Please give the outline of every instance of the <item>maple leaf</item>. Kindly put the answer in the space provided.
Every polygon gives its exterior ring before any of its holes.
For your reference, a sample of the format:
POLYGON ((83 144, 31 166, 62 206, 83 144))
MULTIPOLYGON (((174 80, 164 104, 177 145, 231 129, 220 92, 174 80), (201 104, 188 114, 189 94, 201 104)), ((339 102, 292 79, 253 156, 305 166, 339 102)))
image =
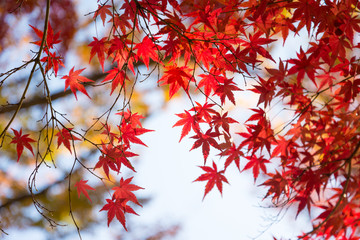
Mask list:
POLYGON ((47 72, 52 68, 53 68, 55 75, 55 77, 57 77, 57 73, 59 68, 59 65, 63 67, 65 67, 61 59, 62 59, 61 56, 57 56, 55 52, 53 53, 49 52, 48 55, 48 56, 43 57, 41 60, 41 62, 46 62, 47 64, 45 68, 45 72, 47 72))
POLYGON ((63 128, 63 129, 54 135, 58 137, 57 139, 58 147, 59 148, 61 144, 65 144, 64 145, 72 154, 70 143, 70 141, 80 140, 82 140, 76 137, 72 134, 71 135, 71 130, 74 128, 63 128))
POLYGON ((205 134, 198 132, 197 135, 190 137, 196 139, 197 139, 190 150, 190 151, 199 147, 202 146, 202 150, 204 158, 204 165, 205 163, 210 151, 210 145, 218 149, 220 149, 220 147, 216 140, 213 138, 221 136, 220 135, 220 134, 216 132, 212 132, 211 133, 212 129, 211 127, 205 134))
POLYGON ((246 170, 250 168, 253 168, 253 172, 254 180, 255 182, 259 174, 259 170, 261 169, 265 174, 267 171, 265 164, 265 163, 269 163, 270 161, 264 158, 263 157, 263 156, 258 157, 254 155, 253 156, 247 157, 246 157, 249 161, 245 166, 243 170, 242 171, 246 170))
POLYGON ((224 84, 218 84, 218 85, 215 91, 215 94, 219 96, 221 100, 221 104, 223 105, 226 97, 235 105, 235 100, 233 91, 241 91, 241 89, 237 87, 235 83, 231 80, 233 79, 227 79, 222 83, 224 84))
POLYGON ((227 116, 228 112, 226 112, 222 115, 218 113, 217 113, 213 116, 211 124, 212 123, 215 127, 215 131, 219 132, 219 128, 222 127, 225 131, 225 132, 229 134, 230 128, 229 124, 234 123, 238 123, 237 121, 232 118, 227 116))
MULTIPOLYGON (((108 179, 110 179, 109 173, 109 169, 111 169, 114 171, 118 172, 120 171, 119 167, 114 159, 110 157, 109 153, 105 154, 104 154, 99 157, 99 161, 96 164, 94 168, 94 170, 98 168, 102 167, 108 179)), ((103 146, 103 150, 104 152, 104 148, 103 146)))
POLYGON ((149 58, 156 62, 159 62, 158 52, 160 49, 156 44, 155 46, 154 41, 158 39, 157 38, 153 38, 153 40, 152 40, 147 36, 143 38, 142 42, 138 43, 134 48, 135 49, 137 49, 137 55, 140 59, 140 56, 148 70, 149 68, 149 58))
POLYGON ((289 69, 288 73, 289 75, 297 73, 297 82, 299 85, 301 81, 304 77, 306 72, 307 75, 313 83, 317 86, 316 84, 315 77, 316 69, 320 69, 319 64, 320 64, 318 60, 312 55, 311 54, 308 58, 302 48, 300 48, 300 53, 297 53, 297 55, 298 59, 291 59, 287 62, 295 65, 289 69))
POLYGON ((233 143, 232 142, 231 146, 224 151, 219 154, 221 156, 228 156, 226 159, 224 166, 225 170, 232 162, 236 162, 235 163, 240 172, 240 156, 244 156, 243 152, 241 150, 240 146, 236 147, 237 146, 233 143))
POLYGON ((124 146, 114 146, 113 144, 109 144, 105 145, 103 142, 102 147, 102 151, 101 149, 102 154, 99 158, 99 160, 95 166, 94 169, 102 167, 108 179, 110 179, 109 174, 109 168, 118 173, 120 172, 121 166, 122 164, 129 168, 130 169, 135 172, 135 170, 128 158, 131 157, 138 156, 137 154, 127 151, 127 148, 124 146))
POLYGON ((258 105, 264 102, 264 107, 266 108, 268 104, 269 106, 275 94, 275 85, 272 80, 271 78, 266 81, 260 77, 258 77, 259 79, 259 84, 261 85, 252 85, 256 88, 250 90, 256 93, 260 94, 260 96, 257 105, 258 105))
POLYGON ((90 202, 92 202, 92 201, 88 194, 87 190, 96 190, 87 184, 88 180, 78 180, 80 181, 76 182, 74 186, 76 187, 78 195, 78 198, 80 198, 80 194, 83 193, 87 199, 89 199, 90 202))
POLYGON ((307 206, 309 212, 310 214, 311 205, 312 201, 311 197, 310 197, 306 195, 300 194, 294 198, 292 202, 299 202, 298 208, 296 216, 297 219, 298 214, 307 206))
POLYGON ((97 55, 102 68, 103 73, 104 71, 104 66, 105 56, 104 54, 107 50, 106 45, 108 42, 107 43, 107 38, 105 37, 100 40, 99 40, 95 37, 93 37, 94 40, 88 45, 92 47, 91 49, 90 56, 89 64, 96 53, 97 55))
POLYGON ((284 80, 284 79, 287 75, 288 62, 284 65, 283 61, 280 59, 279 63, 279 67, 277 69, 269 68, 265 68, 268 73, 272 75, 272 79, 273 78, 280 82, 284 80))
POLYGON ((220 83, 222 83, 226 81, 226 78, 222 76, 220 76, 220 72, 218 69, 216 72, 215 68, 212 68, 209 74, 201 74, 198 76, 202 78, 199 82, 197 86, 199 88, 204 87, 204 92, 207 98, 208 97, 209 97, 212 91, 215 92, 220 83))
MULTIPOLYGON (((53 29, 52 28, 50 22, 48 24, 48 28, 46 38, 45 46, 43 50, 46 51, 47 48, 51 49, 53 48, 55 44, 57 44, 61 42, 61 40, 59 40, 60 33, 59 32, 54 35, 53 29)), ((43 31, 40 30, 36 28, 31 25, 29 25, 34 31, 36 34, 41 40, 32 43, 40 46, 41 46, 41 44, 43 36, 43 31)))
POLYGON ((273 201, 274 201, 278 202, 281 195, 283 192, 288 198, 289 194, 289 188, 288 181, 283 177, 291 174, 289 170, 289 172, 283 172, 281 175, 276 169, 276 174, 270 173, 267 175, 271 177, 263 183, 258 186, 267 186, 269 187, 268 191, 264 197, 264 199, 268 196, 273 194, 273 201))
POLYGON ((260 38, 261 35, 263 35, 263 32, 259 31, 253 35, 249 34, 249 42, 244 41, 242 45, 245 46, 245 51, 249 51, 249 56, 254 59, 256 59, 257 55, 258 54, 271 60, 274 62, 275 62, 271 55, 270 55, 268 51, 267 51, 261 46, 259 45, 263 45, 268 44, 274 41, 277 41, 274 39, 264 38, 260 38))
POLYGON ((134 193, 131 192, 136 191, 144 188, 138 186, 130 183, 132 181, 133 177, 129 178, 124 180, 123 178, 120 179, 120 183, 118 187, 113 187, 112 190, 114 190, 113 197, 115 199, 125 199, 130 201, 140 206, 142 206, 138 201, 134 193))
POLYGON ((90 98, 91 98, 88 94, 85 88, 81 83, 84 82, 93 82, 93 80, 91 80, 85 77, 79 75, 85 68, 74 71, 74 67, 70 70, 69 75, 63 76, 62 79, 65 79, 65 88, 64 92, 69 86, 75 97, 77 101, 77 97, 76 92, 78 90, 83 93, 90 98))
POLYGON ((123 226, 126 231, 127 231, 126 225, 125 214, 126 213, 131 213, 137 215, 138 215, 130 206, 126 205, 128 201, 127 200, 119 199, 106 199, 107 202, 100 211, 108 211, 107 215, 108 219, 108 226, 114 218, 115 217, 115 215, 118 220, 123 226))
POLYGON ((192 116, 189 112, 185 110, 185 113, 175 114, 176 115, 181 118, 181 119, 176 122, 173 126, 174 127, 179 126, 183 126, 180 139, 179 142, 181 141, 183 137, 184 137, 190 132, 191 128, 196 132, 200 132, 200 128, 199 124, 201 121, 197 115, 192 116))
POLYGON ((110 95, 112 95, 113 91, 120 85, 122 88, 125 87, 125 82, 126 78, 128 81, 129 79, 126 74, 125 71, 118 68, 114 68, 106 72, 108 74, 102 82, 112 81, 111 87, 111 91, 110 95))
POLYGON ((9 143, 12 144, 16 144, 17 156, 18 156, 17 161, 18 162, 23 151, 24 147, 25 147, 29 150, 30 150, 34 157, 34 155, 33 150, 31 145, 29 144, 32 142, 37 142, 29 137, 28 138, 29 134, 22 134, 22 129, 20 129, 19 133, 18 131, 12 128, 11 128, 15 136, 13 137, 11 142, 9 143))
POLYGON ((143 128, 133 128, 131 124, 123 122, 119 127, 121 134, 119 140, 119 141, 123 141, 126 146, 130 146, 130 142, 142 145, 147 147, 147 145, 140 140, 137 136, 140 135, 144 134, 144 133, 153 131, 155 130, 151 130, 143 128))
POLYGON ((117 135, 115 135, 117 134, 111 131, 111 127, 110 125, 101 123, 103 125, 104 131, 100 134, 104 134, 108 136, 111 144, 112 142, 113 144, 114 137, 115 139, 117 135))
POLYGON ((99 5, 98 3, 98 8, 95 12, 93 18, 94 19, 96 19, 99 15, 103 23, 104 26, 105 24, 106 17, 107 15, 112 16, 112 12, 108 9, 112 7, 109 5, 99 5))
POLYGON ((228 183, 227 179, 226 178, 223 174, 224 174, 224 170, 218 171, 217 168, 216 164, 213 162, 213 168, 206 166, 200 166, 201 169, 206 172, 198 177, 194 182, 199 181, 208 181, 205 187, 205 190, 203 198, 204 199, 207 194, 212 190, 215 184, 222 195, 222 182, 224 182, 228 183))
POLYGON ((133 127, 131 128, 135 128, 137 127, 142 128, 142 123, 141 125, 140 119, 144 118, 143 116, 137 113, 131 113, 130 109, 127 109, 127 111, 122 111, 115 114, 118 115, 122 116, 122 122, 128 123, 133 127))
POLYGON ((169 98, 171 98, 179 89, 181 87, 183 88, 185 92, 188 92, 189 85, 191 81, 195 81, 189 73, 190 69, 189 68, 185 66, 181 67, 177 67, 176 64, 174 65, 170 65, 169 67, 165 67, 169 70, 166 70, 162 78, 160 79, 159 79, 158 83, 162 83, 159 85, 162 86, 166 84, 169 84, 169 98))
POLYGON ((217 112, 213 109, 211 108, 216 105, 214 104, 210 104, 206 102, 202 106, 200 103, 196 102, 195 101, 196 106, 195 106, 189 111, 194 111, 198 117, 199 118, 203 120, 208 123, 211 123, 212 119, 212 115, 216 114, 217 112))

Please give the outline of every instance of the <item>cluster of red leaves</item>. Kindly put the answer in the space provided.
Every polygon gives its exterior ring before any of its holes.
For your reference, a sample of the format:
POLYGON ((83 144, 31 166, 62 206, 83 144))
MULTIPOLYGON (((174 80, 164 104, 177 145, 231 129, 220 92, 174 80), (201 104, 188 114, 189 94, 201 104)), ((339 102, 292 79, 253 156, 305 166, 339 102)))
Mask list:
MULTIPOLYGON (((191 89, 196 89, 205 96, 204 103, 197 103, 191 109, 176 115, 180 118, 173 127, 182 127, 180 141, 191 132, 194 143, 190 150, 201 148, 204 158, 204 165, 199 168, 206 172, 194 181, 206 181, 204 197, 216 186, 222 194, 222 183, 229 181, 225 178, 226 170, 234 163, 240 171, 242 159, 246 161, 242 170, 251 170, 255 181, 262 175, 262 186, 268 189, 265 198, 271 198, 275 205, 294 204, 297 208, 297 215, 306 208, 310 213, 315 206, 323 210, 313 222, 313 231, 298 237, 307 239, 311 237, 345 239, 360 239, 358 232, 360 221, 360 157, 359 153, 360 143, 360 59, 355 53, 359 51, 360 44, 355 36, 360 33, 359 4, 357 0, 324 1, 316 0, 283 1, 267 0, 256 1, 220 0, 198 1, 186 0, 177 1, 169 0, 129 0, 122 3, 120 8, 115 5, 98 5, 93 18, 100 17, 103 25, 111 25, 111 35, 99 39, 94 37, 91 43, 90 61, 96 56, 103 72, 106 59, 116 66, 108 72, 103 82, 112 82, 110 95, 118 88, 125 89, 125 81, 132 73, 135 77, 135 64, 144 64, 148 70, 154 64, 164 69, 158 83, 169 87, 169 98, 181 90, 191 98, 191 89), (219 109, 229 103, 236 104, 235 93, 241 90, 237 76, 252 78, 256 70, 262 67, 263 62, 275 62, 267 48, 280 34, 285 44, 290 33, 297 35, 303 30, 310 36, 307 46, 300 46, 295 57, 286 60, 280 59, 276 68, 264 67, 251 91, 259 95, 258 108, 250 109, 254 112, 244 124, 247 131, 233 133, 229 126, 239 123, 229 113, 219 109), (295 116, 281 129, 275 132, 267 116, 268 107, 280 100, 295 116), (212 149, 221 157, 209 167, 206 162, 212 149), (152 23, 159 28, 154 34, 146 22, 152 23), (135 31, 143 31, 144 37, 134 37, 135 31), (223 170, 217 171, 221 163, 223 170), (235 135, 239 140, 233 142, 235 135)), ((109 137, 109 142, 102 144, 101 155, 95 167, 103 169, 109 179, 110 170, 120 173, 121 164, 134 171, 129 158, 137 155, 129 151, 132 143, 147 146, 137 137, 149 131, 141 126, 139 115, 124 111, 117 135, 106 124, 104 133, 109 137)), ((121 180, 119 187, 113 188, 114 193, 102 210, 108 211, 108 225, 115 217, 125 226, 125 212, 136 214, 133 209, 126 205, 129 201, 140 205, 132 192, 141 188, 130 184, 131 179, 121 180)), ((72 68, 68 76, 64 76, 66 88, 70 87, 76 98, 76 89, 88 95, 81 82, 91 81, 78 75, 83 71, 72 68)), ((31 150, 28 137, 14 132, 19 157, 24 146, 31 150)), ((59 40, 49 27, 46 52, 59 40)), ((59 135, 59 146, 62 142, 70 151, 67 132, 59 135)), ((85 181, 77 184, 78 192, 86 193, 89 188, 85 181)), ((43 34, 34 28, 40 38, 43 34)))
MULTIPOLYGON (((46 73, 52 69, 54 71, 55 75, 56 77, 59 69, 59 66, 65 67, 62 61, 62 57, 55 51, 52 52, 50 51, 56 47, 54 45, 61 43, 60 37, 60 33, 58 31, 55 35, 50 23, 49 21, 46 37, 44 44, 43 51, 43 52, 48 55, 44 57, 40 61, 46 63, 45 70, 46 73)), ((43 31, 40 30, 30 25, 30 27, 35 31, 36 35, 41 39, 32 43, 39 46, 41 46, 42 41, 43 37, 43 31)))
POLYGON ((115 216, 122 225, 127 230, 126 226, 125 213, 129 213, 137 215, 137 213, 129 206, 126 204, 130 201, 137 205, 141 206, 133 192, 144 188, 142 188, 136 185, 130 183, 132 178, 125 179, 121 178, 119 186, 111 188, 114 192, 111 199, 106 199, 107 203, 100 211, 108 211, 107 215, 108 217, 108 226, 115 216))
MULTIPOLYGON (((135 170, 129 158, 134 157, 138 155, 130 151, 131 145, 134 144, 139 144, 145 146, 147 145, 138 138, 138 136, 153 130, 143 128, 140 120, 144 117, 136 113, 132 113, 129 109, 125 112, 116 113, 121 116, 121 123, 118 125, 119 133, 112 132, 110 126, 104 124, 104 131, 101 133, 109 137, 109 141, 106 143, 102 143, 101 156, 93 169, 101 168, 103 169, 108 179, 110 180, 110 169, 116 173, 120 173, 121 167, 123 165, 135 172, 135 170)), ((119 187, 113 187, 114 192, 112 198, 113 199, 106 199, 107 203, 100 211, 104 210, 108 211, 108 226, 115 216, 124 227, 126 230, 125 221, 125 213, 129 213, 136 214, 134 210, 129 206, 127 204, 129 201, 141 206, 136 197, 132 192, 143 188, 130 184, 132 178, 124 180, 121 178, 119 187)))
POLYGON ((242 170, 252 170, 255 181, 262 173, 263 184, 268 190, 265 198, 272 198, 274 204, 296 204, 298 214, 306 207, 310 211, 315 207, 325 210, 314 222, 314 231, 302 237, 307 238, 313 235, 328 238, 332 236, 339 238, 351 235, 354 240, 360 217, 360 195, 358 187, 360 183, 359 164, 360 129, 359 124, 359 58, 350 54, 360 47, 354 36, 360 31, 357 1, 348 0, 344 1, 276 1, 272 0, 256 1, 190 1, 184 0, 177 3, 170 1, 136 1, 123 4, 124 14, 121 18, 133 23, 136 29, 140 24, 128 10, 134 8, 147 20, 153 19, 160 30, 152 38, 144 37, 149 55, 145 58, 142 52, 143 43, 135 43, 136 52, 127 53, 134 62, 141 61, 149 68, 149 59, 161 64, 160 56, 169 58, 159 85, 168 85, 170 98, 181 89, 189 96, 192 87, 198 88, 205 96, 207 101, 177 115, 181 119, 173 126, 182 127, 180 141, 192 131, 194 143, 191 149, 201 148, 204 158, 203 174, 195 181, 207 181, 204 198, 216 184, 221 193, 227 168, 233 163, 240 169, 240 159, 246 160, 242 170), (226 113, 218 113, 216 104, 210 104, 208 100, 219 99, 222 106, 228 101, 236 105, 235 92, 241 90, 235 78, 230 76, 230 72, 246 76, 267 59, 275 62, 265 46, 275 41, 276 34, 280 33, 285 44, 290 33, 299 34, 303 28, 313 37, 309 40, 309 48, 299 47, 296 57, 286 60, 279 60, 277 68, 266 68, 251 91, 259 95, 259 106, 245 124, 246 130, 237 134, 240 139, 238 143, 232 141, 233 134, 229 126, 238 122, 226 113), (294 119, 280 131, 275 132, 268 119, 265 109, 280 100, 294 110, 294 119), (221 159, 210 167, 205 165, 211 149, 217 150, 221 159), (201 68, 202 73, 197 75, 195 67, 201 68), (178 58, 184 59, 183 65, 179 66, 178 58), (224 164, 223 170, 217 171, 219 164, 224 164), (185 20, 191 18, 191 23, 186 27, 185 20), (167 10, 168 3, 173 9, 172 13, 167 10), (318 101, 320 95, 328 101, 318 101), (337 181, 336 186, 330 186, 331 181, 337 181), (275 170, 268 170, 270 163, 275 170), (166 40, 159 41, 159 36, 166 40))

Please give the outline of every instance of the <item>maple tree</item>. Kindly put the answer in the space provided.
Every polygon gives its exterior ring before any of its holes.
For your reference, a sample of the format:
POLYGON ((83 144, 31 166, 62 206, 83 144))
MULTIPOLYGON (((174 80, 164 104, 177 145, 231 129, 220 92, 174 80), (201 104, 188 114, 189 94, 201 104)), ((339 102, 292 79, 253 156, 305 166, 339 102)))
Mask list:
MULTIPOLYGON (((183 92, 193 107, 177 114, 180 119, 172 126, 181 128, 180 141, 186 137, 194 141, 190 150, 202 151, 203 157, 200 167, 204 172, 194 182, 206 181, 204 199, 215 186, 222 195, 223 183, 232 182, 226 176, 227 170, 234 165, 240 172, 251 170, 255 183, 268 190, 264 198, 277 207, 294 206, 298 214, 307 210, 309 214, 318 213, 313 219, 313 230, 297 235, 301 239, 360 239, 360 56, 360 3, 356 0, 296 0, 277 1, 273 0, 177 0, 146 0, 96 1, 97 7, 87 15, 89 21, 100 21, 101 31, 89 35, 86 48, 88 60, 75 65, 66 56, 77 28, 66 29, 52 9, 59 8, 59 1, 44 0, 45 8, 37 23, 27 26, 32 32, 32 57, 17 67, 10 66, 0 74, 2 92, 11 86, 14 74, 26 74, 25 84, 16 93, 17 104, 4 101, 1 112, 6 115, 6 123, 0 127, 0 141, 5 153, 15 147, 18 165, 23 164, 24 147, 32 153, 28 160, 35 162, 35 169, 29 179, 29 192, 34 195, 37 170, 58 163, 54 154, 63 144, 73 157, 72 168, 67 172, 69 213, 81 236, 71 201, 71 191, 76 191, 80 199, 82 193, 90 202, 99 189, 80 176, 75 182, 76 169, 87 171, 98 181, 115 191, 103 203, 100 211, 107 211, 108 226, 116 218, 126 230, 126 213, 137 214, 130 204, 142 206, 133 192, 143 188, 129 182, 137 175, 132 158, 138 156, 136 145, 148 146, 141 139, 141 135, 154 131, 142 127, 141 119, 146 120, 145 114, 134 110, 136 89, 144 80, 162 88, 170 101, 183 92), (96 90, 107 92, 110 105, 104 113, 95 115, 85 123, 76 121, 54 106, 55 100, 63 96, 75 95, 69 101, 73 107, 80 102, 77 90, 88 97, 88 101, 95 104, 96 90), (247 121, 243 122, 231 113, 231 107, 238 104, 236 96, 246 92, 256 93, 258 101, 247 121), (36 104, 45 104, 36 127, 21 125, 20 111, 36 104), (303 36, 292 55, 275 58, 273 48, 279 41, 285 48, 292 36, 303 36), (91 163, 78 156, 84 147, 100 154, 96 163, 91 163), (278 108, 290 115, 288 120, 277 127, 272 120, 278 108), (62 84, 63 94, 53 93, 52 80, 62 84), (97 78, 83 75, 86 68, 102 72, 97 78), (125 179, 120 171, 122 165, 131 170, 132 177, 125 179), (116 173, 121 177, 119 187, 114 180, 116 173), (32 81, 35 75, 41 79, 37 84, 32 81), (212 161, 207 161, 211 154, 212 161)), ((33 12, 38 6, 33 1, 3 2, 7 15, 33 12)), ((46 208, 33 197, 33 201, 40 214, 51 224, 56 224, 46 212, 46 208)), ((8 35, 9 29, 5 27, 0 36, 8 35)), ((0 46, 8 47, 9 43, 0 42, 0 46)), ((0 22, 8 26, 5 19, 0 18, 0 22)))

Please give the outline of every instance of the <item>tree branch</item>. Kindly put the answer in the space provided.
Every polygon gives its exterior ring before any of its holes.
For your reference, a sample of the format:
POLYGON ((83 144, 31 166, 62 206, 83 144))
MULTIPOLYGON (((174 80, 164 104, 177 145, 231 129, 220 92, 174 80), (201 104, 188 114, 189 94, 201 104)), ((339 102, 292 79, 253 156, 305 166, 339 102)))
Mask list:
MULTIPOLYGON (((38 105, 45 104, 49 101, 47 96, 35 96, 35 97, 28 101, 23 102, 21 109, 25 109, 38 105)), ((8 113, 14 111, 18 108, 18 104, 8 104, 10 105, 1 106, 0 110, 0 114, 4 113, 8 113)), ((65 91, 60 91, 51 95, 50 98, 52 101, 57 99, 62 98, 72 93, 70 89, 69 89, 65 91)), ((92 74, 89 78, 95 81, 98 80, 106 75, 107 74, 101 73, 92 74)))
POLYGON ((47 193, 51 188, 52 187, 64 182, 65 180, 66 179, 62 179, 52 183, 40 191, 38 193, 34 194, 29 193, 18 196, 14 198, 10 199, 1 205, 0 206, 0 210, 3 208, 5 208, 17 202, 20 202, 28 199, 32 199, 35 196, 39 196, 47 193))

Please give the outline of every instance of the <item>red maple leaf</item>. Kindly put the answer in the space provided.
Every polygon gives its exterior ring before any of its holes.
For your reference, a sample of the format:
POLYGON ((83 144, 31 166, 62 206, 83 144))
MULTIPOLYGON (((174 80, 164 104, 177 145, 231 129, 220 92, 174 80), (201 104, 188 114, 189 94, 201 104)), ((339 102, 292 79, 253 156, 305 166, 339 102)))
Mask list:
POLYGON ((132 202, 140 206, 143 206, 138 202, 137 198, 133 192, 144 188, 138 186, 130 183, 132 181, 133 177, 129 178, 124 180, 123 178, 120 179, 120 183, 118 187, 114 187, 111 189, 115 191, 113 194, 113 199, 124 199, 132 202))
POLYGON ((258 94, 260 94, 257 106, 262 103, 264 103, 264 107, 266 108, 270 103, 274 97, 275 93, 275 85, 273 81, 273 77, 267 80, 262 79, 264 78, 258 77, 259 78, 259 82, 257 82, 261 85, 252 85, 256 88, 250 90, 258 94))
POLYGON ((99 5, 98 3, 98 8, 95 12, 93 18, 96 19, 99 15, 103 23, 104 26, 106 18, 107 15, 112 16, 112 12, 108 9, 112 7, 109 5, 99 5))
POLYGON ((168 69, 164 74, 162 78, 157 82, 162 84, 159 85, 162 86, 167 84, 170 85, 169 88, 169 97, 171 98, 179 89, 181 87, 183 88, 185 92, 188 92, 189 85, 191 81, 194 81, 192 77, 189 73, 191 69, 185 66, 181 67, 177 67, 176 64, 174 65, 170 65, 169 67, 165 67, 168 69))
POLYGON ((130 142, 142 145, 147 147, 148 146, 137 137, 139 135, 145 134, 143 133, 154 131, 152 130, 151 130, 143 128, 133 128, 132 125, 124 122, 119 127, 121 134, 119 138, 119 141, 123 141, 123 142, 126 146, 130 146, 130 142))
POLYGON ((107 51, 106 45, 108 42, 106 37, 105 37, 100 40, 99 40, 95 37, 93 37, 94 40, 88 45, 92 47, 91 49, 90 56, 89 64, 96 53, 97 55, 102 68, 102 71, 104 71, 105 52, 107 51))
POLYGON ((122 116, 122 122, 129 123, 130 123, 133 128, 140 127, 138 128, 142 128, 142 123, 141 125, 140 119, 144 118, 143 116, 137 113, 131 113, 130 109, 127 109, 127 112, 124 111, 116 113, 116 115, 118 115, 122 116))
POLYGON ((199 88, 204 87, 204 92, 207 98, 208 97, 209 97, 212 91, 215 92, 219 84, 219 83, 223 83, 226 79, 225 77, 221 76, 220 75, 220 71, 212 70, 215 68, 212 68, 209 74, 201 74, 198 76, 202 78, 199 82, 197 86, 199 88))
POLYGON ((123 226, 126 231, 127 231, 126 225, 125 214, 126 213, 131 213, 137 215, 138 215, 130 206, 126 205, 128 201, 127 200, 119 199, 106 199, 107 202, 100 211, 108 211, 107 215, 108 219, 108 227, 111 222, 115 216, 118 220, 123 226))
POLYGON ((295 65, 289 69, 288 74, 289 75, 291 75, 297 73, 297 83, 300 84, 301 80, 305 77, 305 72, 312 82, 316 85, 315 79, 316 69, 320 69, 319 64, 321 63, 312 55, 311 54, 308 58, 302 48, 300 48, 300 53, 297 53, 297 55, 298 59, 292 59, 288 60, 288 63, 295 65))
POLYGON ((87 184, 88 180, 81 180, 77 182, 73 185, 76 187, 78 195, 78 198, 80 198, 80 194, 83 193, 87 199, 89 199, 90 202, 92 202, 91 199, 88 194, 87 190, 96 190, 87 184))
POLYGON ((261 169, 265 174, 267 171, 265 164, 265 163, 269 163, 269 160, 266 159, 262 156, 258 157, 254 155, 250 157, 246 157, 249 161, 245 166, 243 170, 243 171, 249 169, 249 168, 253 168, 253 172, 254 180, 255 182, 259 174, 259 170, 261 169))
POLYGON ((160 47, 156 46, 154 43, 154 41, 158 38, 153 38, 153 40, 152 40, 147 36, 143 38, 142 42, 138 43, 134 48, 135 49, 137 49, 137 55, 140 59, 140 56, 148 70, 149 68, 149 58, 150 58, 156 62, 159 62, 158 52, 160 49, 160 47))
POLYGON ((221 100, 221 104, 223 105, 226 97, 235 105, 235 100, 233 91, 241 91, 241 89, 237 87, 235 83, 231 80, 233 79, 226 79, 222 84, 218 84, 218 85, 215 91, 215 94, 219 96, 221 100))
POLYGON ((115 146, 112 144, 102 144, 102 151, 101 149, 102 154, 99 158, 99 160, 95 166, 94 169, 102 167, 107 177, 110 179, 109 174, 109 168, 118 173, 120 172, 121 167, 122 163, 124 165, 135 172, 135 170, 128 158, 136 156, 138 156, 137 154, 127 151, 127 148, 122 146, 115 146))
POLYGON ((193 116, 187 111, 185 109, 185 113, 176 114, 177 116, 181 118, 181 119, 176 122, 173 126, 174 127, 179 126, 183 126, 180 139, 179 142, 181 141, 183 137, 184 137, 190 132, 191 128, 195 131, 193 132, 199 132, 200 130, 199 122, 201 122, 197 114, 193 116))
POLYGON ((193 181, 208 181, 205 187, 205 190, 203 198, 204 199, 207 194, 212 190, 215 184, 222 195, 222 182, 224 182, 228 183, 227 179, 226 178, 223 174, 224 174, 224 170, 220 171, 217 170, 217 167, 215 163, 213 161, 213 168, 206 166, 200 166, 200 168, 206 172, 193 181))
POLYGON ((91 80, 85 77, 79 75, 85 68, 74 71, 74 67, 70 70, 69 75, 63 76, 62 79, 65 79, 65 88, 64 92, 69 86, 75 97, 77 101, 77 97, 76 92, 78 90, 83 93, 90 98, 91 98, 88 94, 84 86, 85 85, 80 84, 83 82, 93 82, 93 80, 91 80))
POLYGON ((30 142, 37 142, 29 137, 28 138, 29 134, 26 134, 22 135, 22 130, 21 128, 19 132, 16 130, 11 128, 15 135, 10 143, 11 144, 16 144, 17 153, 18 159, 17 157, 17 162, 18 162, 23 151, 24 147, 25 147, 29 150, 30 150, 34 157, 34 155, 33 150, 31 144, 30 146, 30 142))
POLYGON ((270 173, 267 175, 271 177, 263 183, 258 186, 268 186, 268 191, 264 197, 264 199, 271 195, 273 195, 272 201, 278 202, 282 194, 285 194, 288 198, 289 194, 289 187, 287 179, 284 178, 284 176, 287 176, 291 174, 289 170, 289 172, 283 172, 281 175, 276 169, 276 174, 270 173))
POLYGON ((197 139, 190 150, 190 151, 199 147, 202 146, 202 150, 204 158, 204 165, 205 163, 210 151, 210 145, 218 149, 220 149, 220 147, 216 140, 213 138, 221 136, 220 135, 220 134, 216 132, 211 132, 212 130, 211 128, 204 134, 200 132, 197 132, 197 135, 190 137, 196 139, 197 139))
POLYGON ((240 156, 244 156, 243 151, 242 153, 241 148, 240 146, 236 147, 237 146, 233 143, 232 142, 231 147, 227 148, 227 149, 218 155, 223 156, 227 156, 224 166, 225 170, 232 162, 235 162, 236 165, 239 170, 240 170, 240 156))
POLYGON ((277 40, 273 39, 265 38, 260 38, 261 35, 263 35, 263 33, 262 31, 258 31, 253 35, 249 34, 249 42, 244 41, 242 45, 245 46, 245 51, 249 51, 249 55, 252 59, 256 59, 257 55, 258 54, 271 60, 275 62, 274 60, 269 53, 269 52, 264 49, 261 45, 265 45, 277 40))
POLYGON ((120 85, 121 87, 125 87, 125 82, 126 78, 128 81, 129 79, 126 74, 125 71, 118 68, 114 68, 106 72, 108 74, 102 82, 112 81, 111 87, 111 91, 110 95, 112 95, 113 91, 120 85))
POLYGON ((212 118, 212 122, 211 122, 215 127, 215 131, 219 132, 219 128, 222 127, 225 132, 229 134, 230 134, 230 128, 229 124, 234 123, 238 123, 237 121, 232 118, 227 116, 228 112, 225 112, 222 116, 220 113, 216 113, 212 118))
MULTIPOLYGON (((110 179, 109 172, 109 168, 113 170, 114 171, 119 172, 119 167, 114 159, 110 157, 109 153, 105 154, 104 154, 99 157, 99 161, 96 164, 94 168, 94 170, 98 168, 102 167, 108 179, 110 179)), ((103 151, 108 151, 107 150, 103 145, 103 151)))
POLYGON ((57 139, 58 147, 62 144, 72 153, 70 143, 70 141, 80 140, 82 140, 76 137, 72 134, 71 133, 72 128, 63 128, 63 129, 54 135, 58 137, 57 139))
POLYGON ((203 120, 208 123, 210 123, 212 120, 212 115, 216 114, 217 112, 213 109, 211 108, 216 105, 214 104, 210 104, 206 102, 202 106, 200 103, 196 102, 195 101, 196 105, 189 111, 194 111, 198 117, 199 118, 203 120))
POLYGON ((45 68, 45 72, 47 72, 51 69, 53 68, 55 75, 55 77, 57 77, 57 73, 59 68, 59 65, 63 67, 65 67, 61 59, 62 59, 61 56, 57 56, 55 52, 54 53, 48 52, 48 56, 43 57, 41 60, 41 62, 46 62, 47 64, 45 68))
MULTIPOLYGON (((61 42, 61 40, 59 40, 60 33, 59 32, 54 35, 53 29, 52 28, 50 23, 49 21, 48 28, 46 38, 46 44, 44 48, 44 50, 45 52, 47 48, 51 49, 53 48, 55 44, 57 44, 61 42)), ((35 32, 36 34, 41 40, 32 43, 40 46, 41 46, 42 39, 43 37, 43 31, 40 30, 30 25, 29 25, 35 32)))

